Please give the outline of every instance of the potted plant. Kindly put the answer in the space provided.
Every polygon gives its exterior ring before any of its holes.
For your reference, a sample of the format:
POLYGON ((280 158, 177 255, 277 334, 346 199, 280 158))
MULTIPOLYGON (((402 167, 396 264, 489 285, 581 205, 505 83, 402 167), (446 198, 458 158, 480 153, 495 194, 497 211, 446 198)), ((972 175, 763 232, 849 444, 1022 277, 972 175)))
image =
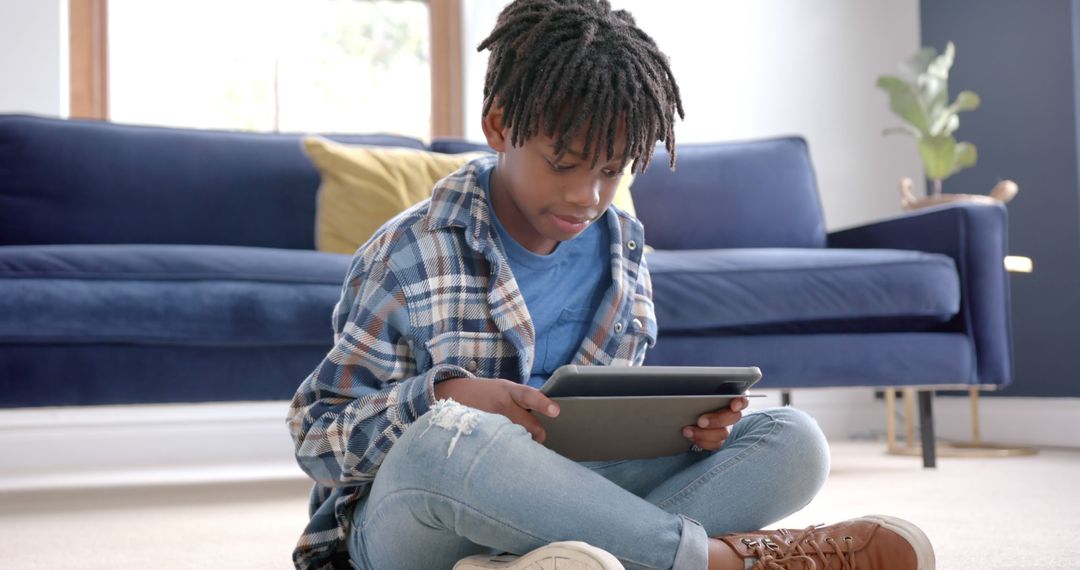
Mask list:
POLYGON ((959 127, 959 113, 977 109, 982 101, 974 91, 962 90, 953 102, 949 103, 948 76, 955 58, 955 45, 950 41, 941 55, 932 47, 925 47, 900 64, 901 76, 886 75, 878 78, 876 85, 888 93, 891 110, 908 124, 902 126, 886 129, 883 134, 906 134, 915 138, 928 178, 932 184, 930 195, 924 198, 914 197, 912 179, 904 178, 901 182, 902 204, 906 210, 960 200, 990 202, 1009 202, 1018 191, 1017 184, 1008 180, 1000 181, 988 195, 942 194, 942 182, 957 172, 973 166, 977 163, 977 149, 973 143, 957 141, 953 134, 959 127))

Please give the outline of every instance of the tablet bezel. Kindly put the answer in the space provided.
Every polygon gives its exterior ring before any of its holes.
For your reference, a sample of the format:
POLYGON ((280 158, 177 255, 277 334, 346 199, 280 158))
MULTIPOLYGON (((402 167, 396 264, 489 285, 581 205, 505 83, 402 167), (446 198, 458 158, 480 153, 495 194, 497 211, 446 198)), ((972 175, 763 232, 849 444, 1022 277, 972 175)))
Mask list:
POLYGON ((557 369, 539 389, 549 397, 670 396, 699 395, 722 396, 742 395, 761 378, 761 371, 757 366, 737 367, 643 366, 639 367, 566 365, 557 369))

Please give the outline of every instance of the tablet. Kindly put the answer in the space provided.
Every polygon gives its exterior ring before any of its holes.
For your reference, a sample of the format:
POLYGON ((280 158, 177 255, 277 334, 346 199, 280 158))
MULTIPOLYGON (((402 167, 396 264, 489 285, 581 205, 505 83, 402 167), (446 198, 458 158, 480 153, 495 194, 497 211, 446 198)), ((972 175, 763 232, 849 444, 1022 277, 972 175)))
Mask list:
POLYGON ((645 366, 639 367, 566 365, 557 369, 539 389, 549 397, 672 396, 705 395, 742 395, 762 377, 759 367, 711 367, 645 366))
POLYGON ((692 443, 681 435, 682 427, 695 424, 700 415, 726 408, 735 397, 754 397, 745 391, 762 377, 758 367, 624 367, 567 365, 559 368, 540 389, 561 407, 559 417, 550 418, 535 411, 531 412, 546 430, 544 446, 574 461, 600 461, 660 457, 689 451, 692 443))
POLYGON ((560 415, 554 419, 532 411, 547 433, 543 446, 574 461, 602 461, 652 458, 689 452, 693 443, 681 435, 683 426, 695 425, 700 415, 727 407, 734 396, 628 396, 606 397, 573 397, 553 398, 560 405, 560 415))

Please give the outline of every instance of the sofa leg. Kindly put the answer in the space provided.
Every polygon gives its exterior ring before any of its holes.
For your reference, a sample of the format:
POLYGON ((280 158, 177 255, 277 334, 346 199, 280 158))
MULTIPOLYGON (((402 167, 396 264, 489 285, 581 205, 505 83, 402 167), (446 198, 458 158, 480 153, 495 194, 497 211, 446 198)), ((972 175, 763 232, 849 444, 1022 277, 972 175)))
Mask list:
POLYGON ((782 390, 781 394, 782 406, 791 406, 791 390, 782 390))
POLYGON ((923 390, 918 392, 921 439, 924 468, 936 468, 936 442, 933 423, 933 412, 932 408, 933 396, 933 391, 929 390, 923 390))
POLYGON ((886 410, 886 437, 887 451, 894 454, 898 449, 896 437, 896 389, 888 386, 884 391, 886 410))

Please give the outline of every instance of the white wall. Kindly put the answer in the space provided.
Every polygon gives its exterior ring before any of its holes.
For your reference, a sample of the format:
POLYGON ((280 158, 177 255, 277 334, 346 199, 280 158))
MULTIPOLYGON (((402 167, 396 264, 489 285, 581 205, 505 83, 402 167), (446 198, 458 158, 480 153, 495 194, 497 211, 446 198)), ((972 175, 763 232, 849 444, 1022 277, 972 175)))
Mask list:
MULTIPOLYGON (((687 118, 677 128, 678 142, 727 141, 798 133, 808 140, 829 228, 837 228, 900 213, 897 182, 903 175, 922 181, 922 168, 912 140, 898 137, 882 138, 881 130, 899 123, 888 110, 886 95, 874 86, 877 75, 894 72, 897 62, 915 52, 920 42, 918 1, 817 0, 813 1, 769 0, 612 0, 614 7, 628 9, 669 57, 682 92, 687 118)), ((479 116, 487 52, 478 55, 475 48, 490 31, 505 0, 464 0, 465 88, 467 137, 480 140, 479 116)))
POLYGON ((67 116, 69 112, 68 43, 67 0, 0 0, 0 113, 18 112, 60 116, 67 116))

